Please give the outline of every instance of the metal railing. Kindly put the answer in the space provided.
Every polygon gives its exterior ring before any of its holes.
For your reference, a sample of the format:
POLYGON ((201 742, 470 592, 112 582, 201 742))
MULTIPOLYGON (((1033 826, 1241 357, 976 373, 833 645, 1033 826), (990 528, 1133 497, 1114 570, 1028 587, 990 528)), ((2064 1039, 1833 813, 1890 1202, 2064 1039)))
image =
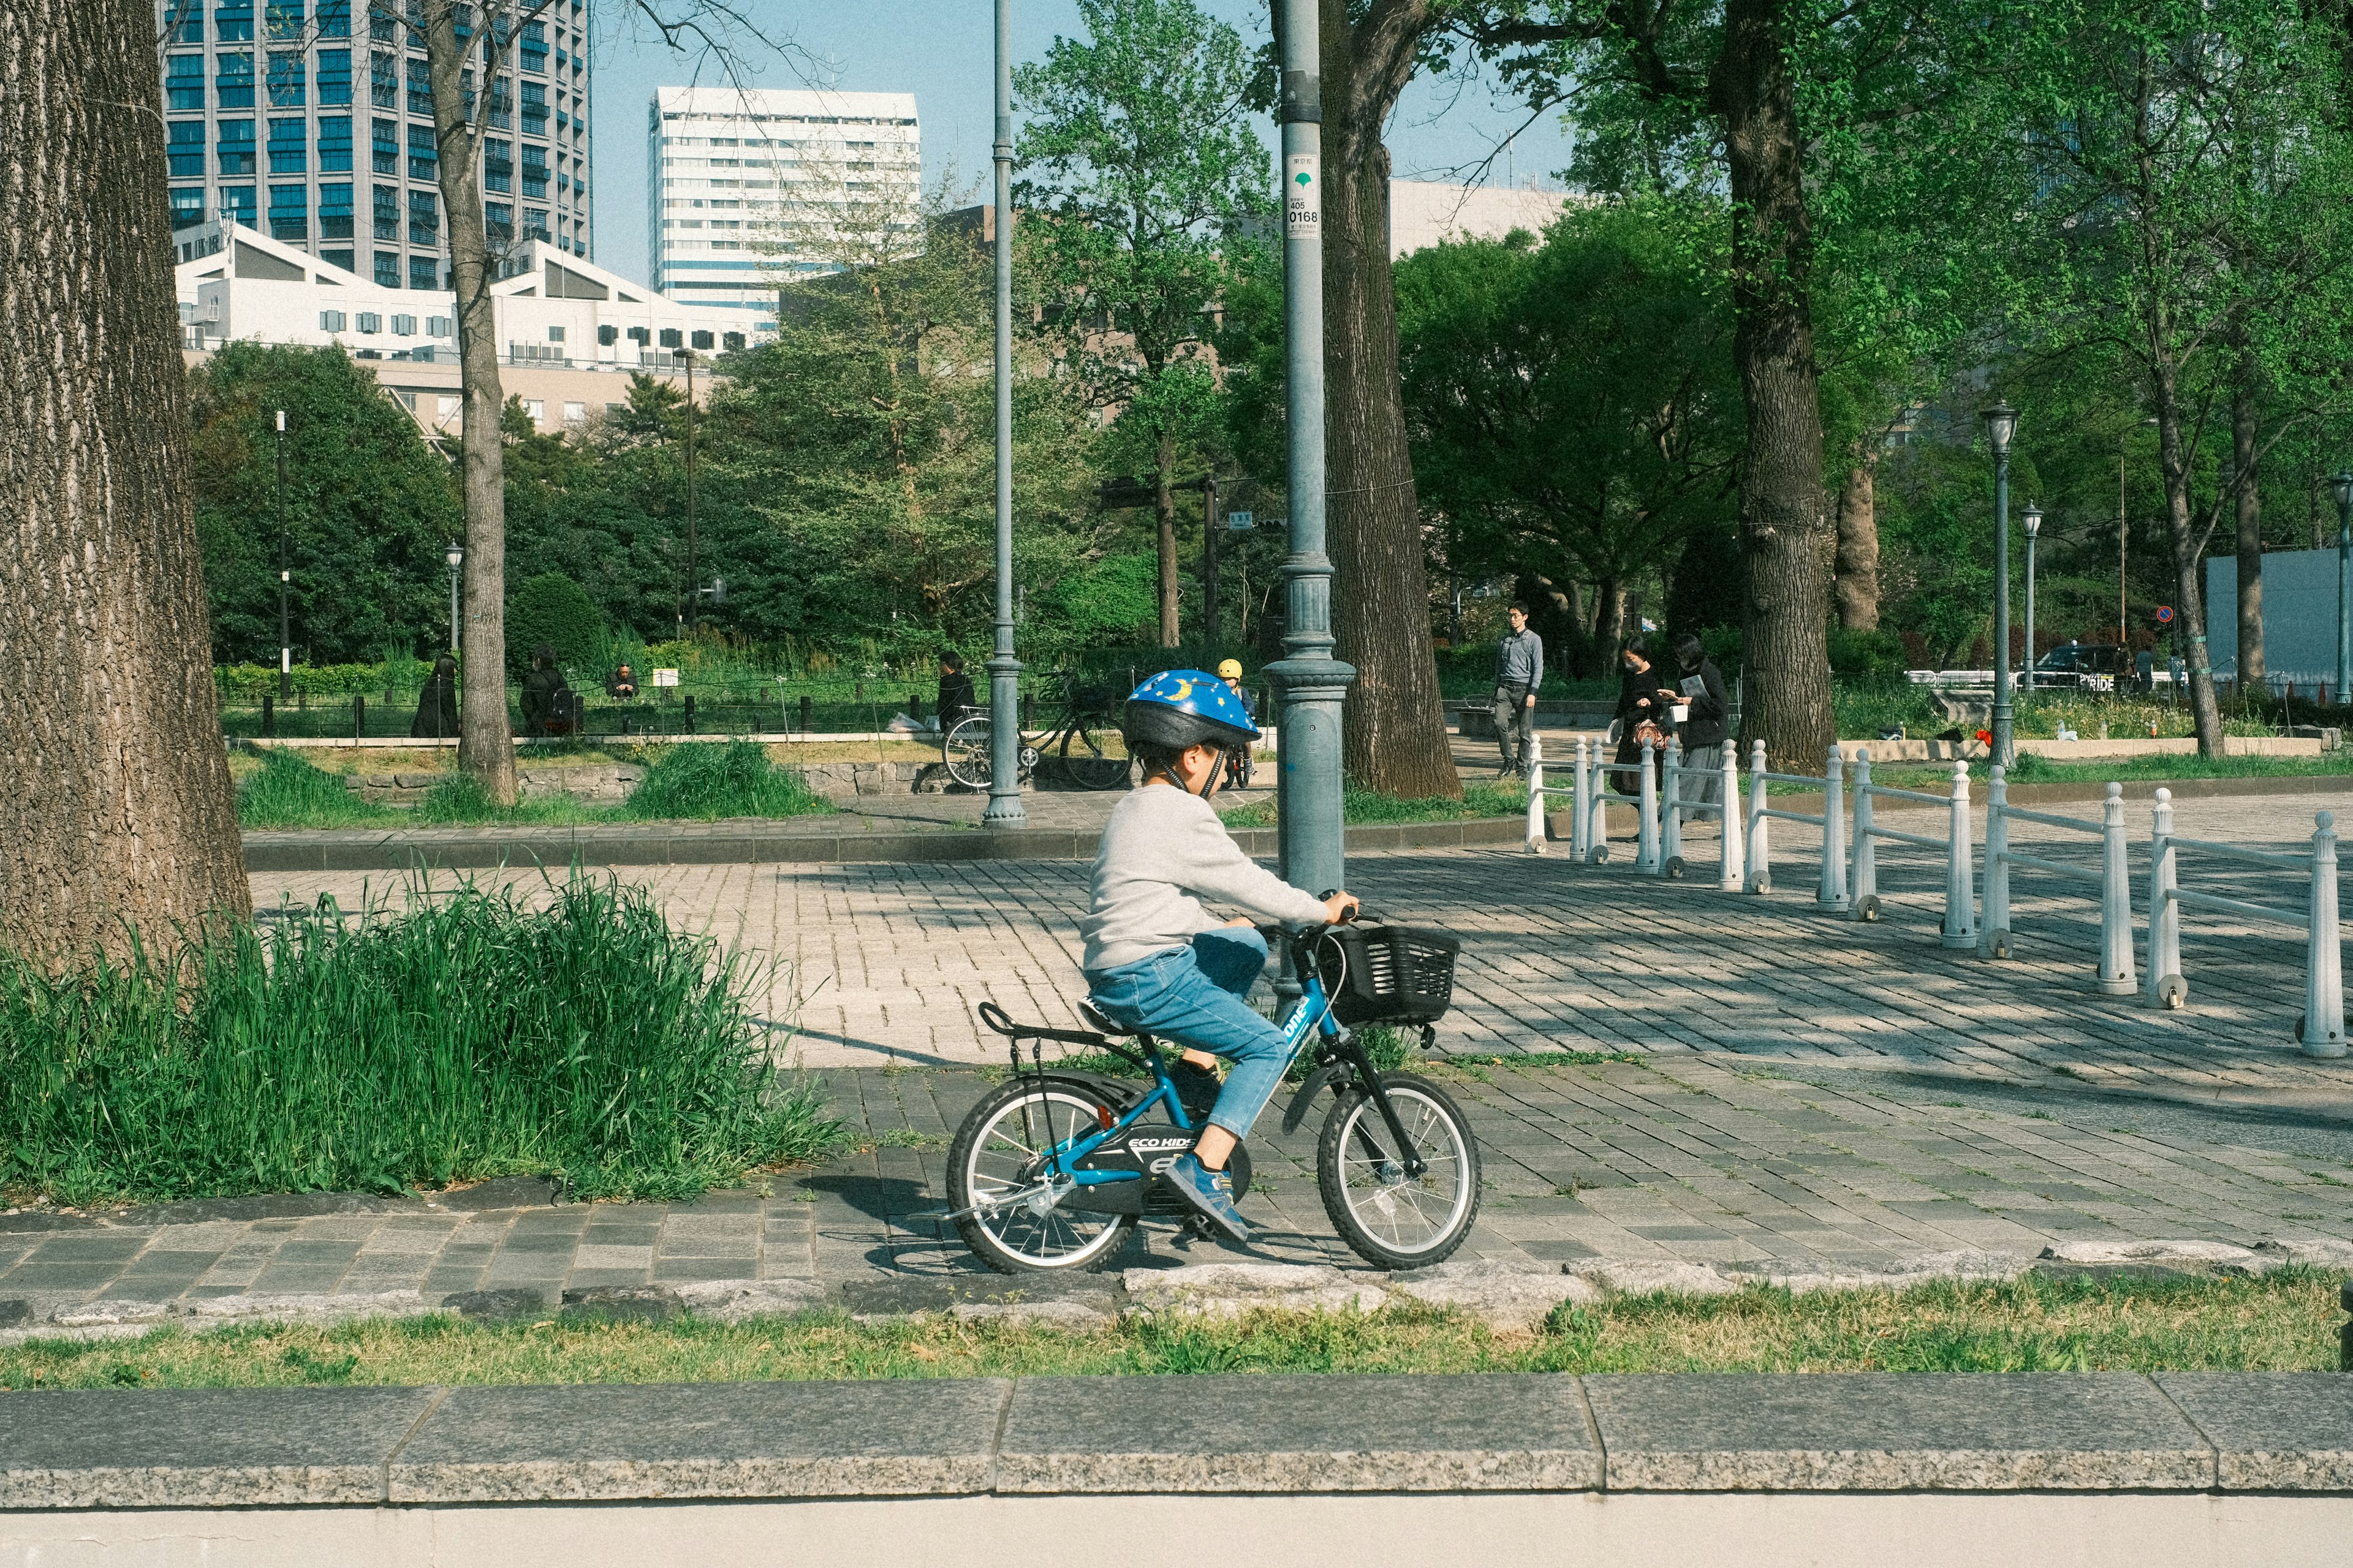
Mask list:
POLYGON ((1873 784, 1868 750, 1857 752, 1853 833, 1854 847, 1852 884, 1848 907, 1854 920, 1875 922, 1881 911, 1876 872, 1876 845, 1883 840, 1946 852, 1947 864, 1945 915, 1939 939, 1947 950, 1974 950, 1977 946, 1968 763, 1956 763, 1949 797, 1873 784), (1949 806, 1948 835, 1940 838, 1878 826, 1873 803, 1879 799, 1897 799, 1949 806))
POLYGON ((1606 864, 1609 858, 1606 774, 1639 773, 1638 792, 1634 799, 1637 810, 1637 852, 1632 869, 1642 875, 1660 876, 1662 867, 1659 846, 1657 777, 1652 743, 1646 740, 1641 744, 1639 761, 1625 763, 1601 761, 1599 743, 1591 746, 1589 763, 1586 744, 1580 741, 1578 809, 1585 821, 1583 861, 1588 864, 1606 864))
POLYGON ((2306 933, 2306 1005, 2295 1032, 2306 1056, 2335 1059, 2347 1056, 2337 893, 2337 843, 2332 812, 2316 812, 2309 853, 2285 854, 2175 836, 2170 790, 2160 787, 2156 794, 2148 897, 2148 999, 2154 1006, 2185 1007, 2189 993, 2180 956, 2180 910, 2184 906, 2301 929, 2306 933), (2270 870, 2301 874, 2308 879, 2306 907, 2303 911, 2180 889, 2176 857, 2184 849, 2270 870))
POLYGON ((1684 815, 1718 817, 1720 824, 1718 890, 1738 893, 1744 885, 1744 861, 1736 746, 1723 746, 1719 770, 1685 767, 1681 738, 1670 737, 1663 771, 1663 798, 1662 807, 1662 874, 1674 880, 1684 876, 1681 825, 1684 815), (1682 780, 1686 773, 1719 782, 1718 799, 1713 802, 1685 801, 1682 796, 1682 780))
POLYGON ((1769 823, 1776 819, 1816 826, 1823 830, 1817 898, 1819 907, 1841 913, 1851 907, 1845 858, 1845 817, 1842 796, 1843 758, 1835 744, 1828 752, 1825 774, 1820 777, 1774 773, 1766 768, 1766 746, 1762 740, 1752 742, 1747 833, 1746 891, 1761 895, 1771 890, 1769 823), (1768 807, 1768 786, 1772 782, 1823 787, 1823 811, 1816 815, 1768 807))
POLYGON ((1571 785, 1549 785, 1546 784, 1541 738, 1531 729, 1527 737, 1528 784, 1525 848, 1529 854, 1545 855, 1549 836, 1545 803, 1547 796, 1567 796, 1570 801, 1572 860, 1583 861, 1585 825, 1581 803, 1587 779, 1586 741, 1581 736, 1577 742, 1575 771, 1571 785))
POLYGON ((2005 959, 2010 956, 2011 868, 2017 867, 2095 886, 2101 916, 2101 952, 2096 972, 2099 991, 2109 995, 2130 995, 2138 988, 2134 971, 2129 883, 2126 858, 2126 828, 2121 784, 2108 783, 2100 822, 2021 809, 2008 804, 2005 767, 1996 763, 1990 773, 1980 951, 1988 958, 2005 959), (2014 849, 2010 845, 2010 824, 2017 820, 2074 832, 2096 835, 2101 840, 2101 866, 2097 871, 2014 849))

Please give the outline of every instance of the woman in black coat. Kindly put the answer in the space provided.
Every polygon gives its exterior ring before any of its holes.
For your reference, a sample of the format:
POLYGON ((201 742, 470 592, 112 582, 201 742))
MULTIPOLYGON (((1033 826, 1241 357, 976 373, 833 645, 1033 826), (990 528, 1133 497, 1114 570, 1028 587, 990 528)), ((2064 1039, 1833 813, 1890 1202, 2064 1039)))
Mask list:
POLYGON ((420 694, 420 700, 411 731, 412 738, 454 739, 459 734, 456 687, 456 663, 454 658, 446 654, 438 659, 420 694))
MULTIPOLYGON (((1641 730, 1645 724, 1655 727, 1653 763, 1660 787, 1663 788, 1664 744, 1673 727, 1669 710, 1673 697, 1662 685, 1650 659, 1644 637, 1637 634, 1621 649, 1621 689, 1613 715, 1619 738, 1614 762, 1630 764, 1641 761, 1641 730)), ((1612 774, 1611 787, 1629 795, 1639 793, 1639 781, 1623 773, 1612 774)))

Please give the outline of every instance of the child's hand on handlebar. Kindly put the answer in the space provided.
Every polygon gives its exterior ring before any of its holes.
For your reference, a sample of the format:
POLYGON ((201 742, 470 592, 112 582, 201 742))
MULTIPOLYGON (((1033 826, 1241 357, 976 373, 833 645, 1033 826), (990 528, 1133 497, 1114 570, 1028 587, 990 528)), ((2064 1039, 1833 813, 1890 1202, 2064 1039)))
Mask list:
POLYGON ((1360 900, 1343 889, 1328 894, 1324 900, 1325 909, 1325 923, 1335 925, 1345 923, 1356 917, 1359 910, 1360 900))

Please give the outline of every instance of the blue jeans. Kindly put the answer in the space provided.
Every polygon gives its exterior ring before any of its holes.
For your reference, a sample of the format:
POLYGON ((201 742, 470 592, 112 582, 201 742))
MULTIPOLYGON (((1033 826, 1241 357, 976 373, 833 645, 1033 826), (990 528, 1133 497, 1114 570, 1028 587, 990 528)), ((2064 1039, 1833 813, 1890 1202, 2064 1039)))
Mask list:
POLYGON ((1087 974, 1092 1002, 1111 1019, 1178 1046, 1205 1049, 1233 1062, 1208 1120, 1239 1138, 1245 1138, 1281 1081, 1291 1053, 1282 1030, 1249 1006, 1242 998, 1265 965, 1269 952, 1264 939, 1253 929, 1236 927, 1198 933, 1189 947, 1170 950, 1131 964, 1087 974))

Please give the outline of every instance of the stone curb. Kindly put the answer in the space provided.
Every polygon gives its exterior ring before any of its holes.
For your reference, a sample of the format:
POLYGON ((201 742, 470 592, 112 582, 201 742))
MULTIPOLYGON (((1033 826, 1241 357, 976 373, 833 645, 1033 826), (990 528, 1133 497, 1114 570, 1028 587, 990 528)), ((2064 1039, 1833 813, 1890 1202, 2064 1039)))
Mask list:
MULTIPOLYGON (((512 832, 402 830, 374 837, 328 837, 322 834, 248 833, 243 845, 248 873, 494 869, 504 867, 629 866, 732 864, 941 863, 984 859, 1091 860, 1097 851, 1100 832, 1049 829, 941 830, 828 834, 776 833, 751 823, 736 831, 686 832, 589 826, 512 832)), ((1513 845, 1525 838, 1525 819, 1517 816, 1432 823, 1359 826, 1345 830, 1350 852, 1513 845)), ((1231 835, 1246 854, 1263 858, 1278 853, 1276 829, 1238 829, 1231 835)))
POLYGON ((2353 1375, 2320 1373, 1708 1374, 1229 1375, 624 1385, 38 1392, 0 1394, 0 1510, 474 1504, 775 1498, 1248 1493, 2246 1493, 2353 1496, 2353 1375))

